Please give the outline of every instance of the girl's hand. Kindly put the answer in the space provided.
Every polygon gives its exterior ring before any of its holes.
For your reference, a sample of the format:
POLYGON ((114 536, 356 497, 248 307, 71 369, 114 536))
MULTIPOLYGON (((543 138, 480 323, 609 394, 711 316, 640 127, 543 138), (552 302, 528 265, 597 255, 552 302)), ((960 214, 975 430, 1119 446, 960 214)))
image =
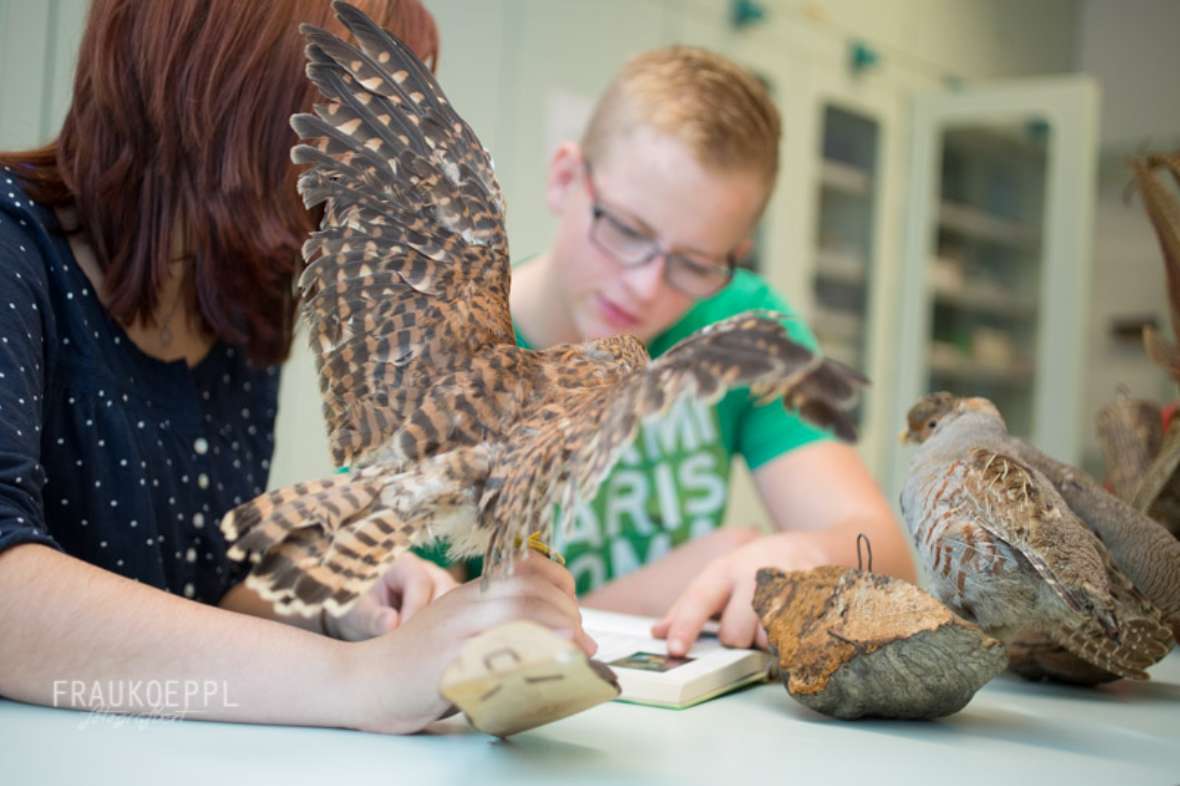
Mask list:
POLYGON ((457 583, 448 572, 429 561, 422 559, 407 551, 397 558, 389 569, 365 596, 342 618, 333 618, 326 614, 322 617, 324 633, 335 638, 351 641, 360 641, 387 633, 403 625, 428 604, 456 587, 457 583))
POLYGON ((364 710, 358 728, 387 733, 412 733, 445 715, 452 707, 438 692, 443 673, 454 659, 464 641, 500 624, 520 620, 533 621, 571 639, 590 656, 598 647, 583 631, 572 577, 563 567, 533 553, 516 564, 515 575, 493 579, 485 593, 478 579, 462 585, 426 606, 390 633, 349 646, 352 663, 348 671, 355 676, 352 683, 364 710))

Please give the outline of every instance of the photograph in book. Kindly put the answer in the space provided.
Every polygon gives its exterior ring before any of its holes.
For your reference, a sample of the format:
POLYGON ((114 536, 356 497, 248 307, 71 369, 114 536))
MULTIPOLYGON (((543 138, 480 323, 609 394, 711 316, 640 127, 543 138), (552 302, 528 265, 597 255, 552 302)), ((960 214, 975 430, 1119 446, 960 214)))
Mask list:
POLYGON ((771 662, 767 654, 758 650, 727 648, 717 639, 715 628, 707 627, 685 658, 668 656, 665 641, 652 637, 650 631, 656 619, 582 608, 584 630, 598 643, 597 659, 611 666, 618 677, 622 693, 617 700, 662 707, 683 709, 767 678, 771 662))

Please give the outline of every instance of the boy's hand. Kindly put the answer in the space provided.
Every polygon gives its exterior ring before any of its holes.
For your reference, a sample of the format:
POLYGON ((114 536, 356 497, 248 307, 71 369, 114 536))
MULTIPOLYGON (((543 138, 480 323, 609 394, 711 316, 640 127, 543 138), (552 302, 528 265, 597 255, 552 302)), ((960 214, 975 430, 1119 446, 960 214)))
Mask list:
POLYGON ((448 572, 429 561, 408 552, 398 557, 382 577, 365 596, 360 599, 349 613, 338 619, 324 616, 324 633, 335 638, 352 641, 364 640, 390 632, 405 623, 430 602, 456 587, 457 583, 448 572))
POLYGON ((752 605, 757 570, 772 565, 786 571, 806 569, 831 562, 829 558, 815 542, 807 537, 808 533, 779 533, 764 536, 710 562, 679 596, 665 615, 652 629, 653 636, 667 639, 668 655, 683 656, 687 654, 707 621, 720 615, 719 640, 727 646, 746 648, 753 646, 763 649, 767 647, 766 634, 752 605))

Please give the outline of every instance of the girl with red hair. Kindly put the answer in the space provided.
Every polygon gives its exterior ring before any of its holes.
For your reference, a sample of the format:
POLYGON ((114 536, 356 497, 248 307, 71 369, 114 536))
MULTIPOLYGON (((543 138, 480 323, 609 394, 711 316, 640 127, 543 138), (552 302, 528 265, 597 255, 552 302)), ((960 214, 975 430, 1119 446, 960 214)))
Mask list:
MULTIPOLYGON (((459 587, 442 571, 409 554, 398 560, 372 594, 326 631, 321 620, 283 619, 242 583, 247 566, 230 561, 217 525, 225 511, 264 490, 272 454, 279 364, 291 348, 300 247, 318 217, 305 210, 296 191, 288 118, 313 103, 298 26, 304 21, 341 32, 326 0, 168 0, 94 0, 81 46, 71 105, 58 138, 38 150, 0 154, 0 629, 0 695, 31 702, 134 712, 141 707, 113 705, 88 687, 131 676, 140 681, 187 678, 221 686, 219 695, 153 710, 198 712, 203 719, 342 726, 401 732, 415 731, 448 709, 436 691, 440 675, 464 639, 503 621, 527 617, 557 629, 580 630, 570 576, 548 560, 534 559, 482 596, 475 585, 459 587)), ((365 10, 433 67, 440 47, 434 21, 416 0, 372 1, 365 10)))

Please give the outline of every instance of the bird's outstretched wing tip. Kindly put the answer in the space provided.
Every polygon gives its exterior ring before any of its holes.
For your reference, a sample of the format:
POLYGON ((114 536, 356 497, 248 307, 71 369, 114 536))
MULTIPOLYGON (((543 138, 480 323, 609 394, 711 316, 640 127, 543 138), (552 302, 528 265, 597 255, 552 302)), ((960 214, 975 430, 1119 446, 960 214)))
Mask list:
POLYGON ((354 6, 344 0, 332 0, 331 5, 333 11, 343 22, 346 17, 354 18, 363 17, 362 12, 354 6))

